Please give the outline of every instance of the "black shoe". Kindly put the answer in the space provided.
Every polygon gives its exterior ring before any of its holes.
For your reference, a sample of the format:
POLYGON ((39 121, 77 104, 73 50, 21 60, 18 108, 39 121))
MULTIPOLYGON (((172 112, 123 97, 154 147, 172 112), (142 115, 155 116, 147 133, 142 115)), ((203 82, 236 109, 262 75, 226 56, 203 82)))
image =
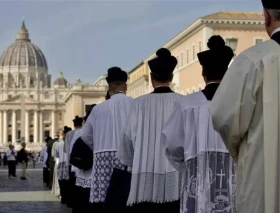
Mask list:
POLYGON ((27 180, 27 178, 26 177, 22 177, 19 179, 23 180, 27 180))

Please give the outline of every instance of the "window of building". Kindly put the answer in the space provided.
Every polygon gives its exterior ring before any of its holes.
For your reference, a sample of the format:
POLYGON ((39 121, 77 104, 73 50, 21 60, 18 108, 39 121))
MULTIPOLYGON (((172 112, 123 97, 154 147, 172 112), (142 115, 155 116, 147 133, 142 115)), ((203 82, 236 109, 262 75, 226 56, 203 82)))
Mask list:
POLYGON ((51 136, 50 135, 50 130, 49 132, 48 130, 44 132, 45 137, 51 136))
POLYGON ((63 95, 59 95, 59 99, 63 99, 65 97, 63 95))
POLYGON ((203 42, 199 41, 199 52, 202 52, 202 43, 203 42))
POLYGON ((49 121, 50 119, 50 113, 49 112, 45 112, 44 111, 43 116, 44 121, 49 121))
POLYGON ((189 49, 187 49, 186 52, 186 63, 189 64, 189 49))
POLYGON ((32 95, 28 96, 32 99, 35 97, 32 95))
POLYGON ((34 138, 33 135, 30 135, 29 140, 32 144, 34 142, 34 138))
POLYGON ((184 63, 184 55, 182 51, 181 56, 181 67, 183 67, 184 63))
POLYGON ((192 50, 193 56, 193 60, 197 59, 196 58, 196 57, 195 44, 194 46, 193 44, 192 50))
POLYGON ((85 112, 87 112, 91 110, 91 105, 85 105, 85 112))
POLYGON ((227 38, 226 41, 226 45, 232 48, 232 49, 235 53, 237 47, 238 39, 236 38, 227 38))
POLYGON ((45 128, 49 128, 51 126, 49 125, 45 125, 45 128))
POLYGON ((50 95, 48 94, 44 94, 44 98, 47 99, 51 98, 50 97, 50 95))
POLYGON ((17 131, 17 139, 20 139, 21 137, 21 131, 17 131))
POLYGON ((263 39, 255 39, 255 45, 256 45, 263 42, 265 40, 263 39))
POLYGON ((11 99, 12 97, 12 95, 8 95, 8 99, 11 99))

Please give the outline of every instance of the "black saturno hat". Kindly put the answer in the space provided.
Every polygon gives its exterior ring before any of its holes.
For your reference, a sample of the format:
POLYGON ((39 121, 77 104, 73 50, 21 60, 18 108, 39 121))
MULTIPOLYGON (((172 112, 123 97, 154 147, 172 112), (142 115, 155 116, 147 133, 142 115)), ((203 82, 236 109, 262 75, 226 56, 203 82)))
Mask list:
POLYGON ((277 9, 275 10, 279 9, 280 11, 280 1, 278 0, 262 0, 263 7, 266 9, 277 9))
POLYGON ((109 69, 108 70, 108 75, 106 79, 108 84, 112 82, 119 81, 127 82, 128 78, 128 77, 127 73, 120 68, 118 67, 113 67, 109 69))
POLYGON ((83 118, 78 116, 74 116, 76 117, 73 119, 74 126, 75 124, 77 126, 82 124, 83 122, 83 118))
POLYGON ((66 126, 64 126, 63 133, 66 134, 70 131, 72 131, 72 129, 70 127, 66 126))
POLYGON ((207 44, 209 50, 202 52, 197 54, 199 61, 201 65, 202 66, 209 69, 213 69, 213 71, 220 68, 223 69, 227 69, 227 68, 231 61, 234 55, 233 51, 230 47, 225 45, 225 42, 221 36, 212 36, 209 40, 207 44))
POLYGON ((168 76, 172 74, 177 64, 177 59, 173 56, 172 56, 170 51, 169 50, 165 48, 160 48, 156 53, 157 57, 153 59, 148 62, 150 69, 152 73, 158 76, 168 76))

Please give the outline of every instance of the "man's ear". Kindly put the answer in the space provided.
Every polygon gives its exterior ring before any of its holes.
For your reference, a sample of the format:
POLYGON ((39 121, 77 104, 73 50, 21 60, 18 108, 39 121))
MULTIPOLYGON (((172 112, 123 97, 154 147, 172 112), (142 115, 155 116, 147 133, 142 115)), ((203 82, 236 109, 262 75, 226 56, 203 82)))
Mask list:
POLYGON ((265 24, 266 27, 270 27, 272 23, 272 18, 270 14, 265 10, 264 10, 265 24))

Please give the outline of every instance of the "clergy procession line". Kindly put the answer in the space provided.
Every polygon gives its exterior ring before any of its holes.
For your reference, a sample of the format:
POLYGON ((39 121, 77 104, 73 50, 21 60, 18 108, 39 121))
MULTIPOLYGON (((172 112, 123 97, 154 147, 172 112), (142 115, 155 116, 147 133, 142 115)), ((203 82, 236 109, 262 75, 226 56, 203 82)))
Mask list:
POLYGON ((207 43, 209 50, 197 54, 202 68, 202 75, 206 83, 205 90, 185 96, 173 92, 169 86, 173 78, 173 72, 177 64, 176 58, 164 47, 156 52, 157 57, 148 62, 154 92, 135 99, 126 96, 128 74, 119 67, 110 68, 106 79, 109 87, 105 102, 93 106, 84 118, 77 116, 73 119, 74 131, 67 127, 54 139, 46 138, 46 146, 42 149, 41 156, 44 161, 44 182, 53 189, 53 194, 61 196, 61 202, 71 208, 73 213, 100 212, 114 212, 153 213, 157 212, 208 213, 220 212, 235 213, 280 213, 279 195, 279 158, 280 154, 278 133, 279 105, 279 89, 280 39, 280 4, 271 0, 263 0, 266 28, 271 40, 250 48, 237 57, 229 67, 234 55, 233 50, 227 46, 221 36, 212 36, 207 43))

